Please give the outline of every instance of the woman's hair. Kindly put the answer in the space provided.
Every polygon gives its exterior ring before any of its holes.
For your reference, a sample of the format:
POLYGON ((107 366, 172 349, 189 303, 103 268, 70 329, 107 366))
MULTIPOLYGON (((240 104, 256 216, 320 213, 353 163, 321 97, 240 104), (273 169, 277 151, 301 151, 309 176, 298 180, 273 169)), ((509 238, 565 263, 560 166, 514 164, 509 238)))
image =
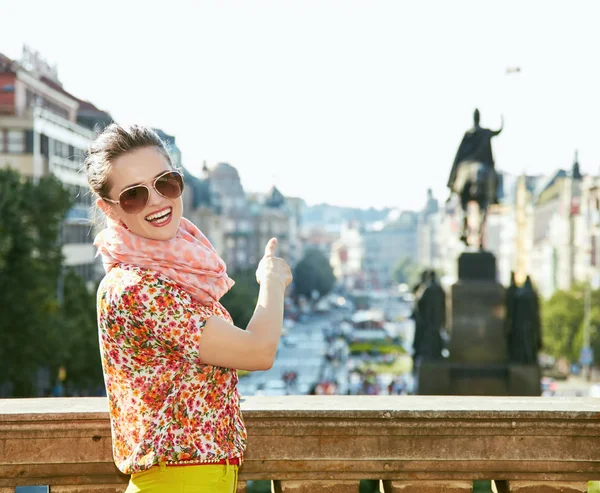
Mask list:
POLYGON ((110 186, 108 182, 112 163, 117 158, 129 152, 146 147, 154 147, 165 156, 172 168, 173 166, 165 144, 153 129, 140 125, 134 125, 124 126, 112 123, 103 130, 90 145, 84 164, 89 185, 92 191, 100 197, 107 197, 110 186))

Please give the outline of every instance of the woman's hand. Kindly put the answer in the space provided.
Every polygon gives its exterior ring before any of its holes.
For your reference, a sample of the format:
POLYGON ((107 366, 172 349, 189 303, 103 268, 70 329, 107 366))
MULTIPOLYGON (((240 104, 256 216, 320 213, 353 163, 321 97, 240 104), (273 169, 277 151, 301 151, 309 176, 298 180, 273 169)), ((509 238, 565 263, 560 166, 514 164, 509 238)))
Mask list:
POLYGON ((274 256, 277 243, 277 238, 271 238, 265 248, 265 252, 263 257, 259 263, 256 273, 256 279, 259 284, 263 284, 269 282, 281 283, 284 288, 288 286, 292 281, 293 278, 291 270, 288 264, 281 258, 274 256))
POLYGON ((242 330, 216 315, 211 316, 206 322, 199 343, 200 357, 205 364, 252 371, 270 369, 274 362, 280 338, 283 321, 285 289, 292 281, 292 273, 287 263, 274 255, 278 240, 272 238, 266 246, 264 255, 259 263, 255 278, 261 286, 255 312, 246 329, 242 330))

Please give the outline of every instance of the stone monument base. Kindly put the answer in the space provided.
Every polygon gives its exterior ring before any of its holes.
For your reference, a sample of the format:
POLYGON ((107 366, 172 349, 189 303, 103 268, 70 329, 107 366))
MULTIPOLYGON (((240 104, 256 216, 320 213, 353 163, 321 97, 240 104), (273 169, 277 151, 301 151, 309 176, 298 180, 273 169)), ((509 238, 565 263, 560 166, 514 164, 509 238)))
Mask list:
POLYGON ((415 393, 419 395, 470 395, 493 396, 541 396, 541 370, 537 364, 523 364, 511 362, 508 353, 505 323, 505 289, 496 279, 496 259, 490 251, 463 252, 458 259, 458 281, 451 286, 450 307, 450 338, 448 359, 418 359, 415 365, 415 393))
POLYGON ((442 360, 438 361, 423 361, 417 364, 415 375, 416 380, 415 395, 470 395, 493 396, 541 396, 541 371, 538 365, 534 364, 528 365, 513 363, 479 364, 475 363, 469 364, 442 360))
POLYGON ((456 363, 490 365, 502 364, 508 361, 507 339, 504 326, 505 308, 505 289, 496 279, 496 268, 495 257, 489 252, 466 252, 460 255, 458 262, 459 280, 450 288, 449 325, 451 337, 449 348, 451 361, 456 363))

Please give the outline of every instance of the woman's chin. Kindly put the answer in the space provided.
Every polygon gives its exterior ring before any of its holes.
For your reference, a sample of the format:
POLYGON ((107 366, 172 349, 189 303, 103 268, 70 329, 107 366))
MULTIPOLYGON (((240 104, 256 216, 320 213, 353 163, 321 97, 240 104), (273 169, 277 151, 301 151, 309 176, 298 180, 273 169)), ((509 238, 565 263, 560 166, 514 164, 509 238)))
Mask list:
POLYGON ((176 235, 179 221, 170 221, 170 223, 159 227, 150 224, 148 225, 143 225, 143 227, 139 227, 134 229, 130 228, 133 233, 148 239, 163 241, 169 240, 173 239, 176 235))

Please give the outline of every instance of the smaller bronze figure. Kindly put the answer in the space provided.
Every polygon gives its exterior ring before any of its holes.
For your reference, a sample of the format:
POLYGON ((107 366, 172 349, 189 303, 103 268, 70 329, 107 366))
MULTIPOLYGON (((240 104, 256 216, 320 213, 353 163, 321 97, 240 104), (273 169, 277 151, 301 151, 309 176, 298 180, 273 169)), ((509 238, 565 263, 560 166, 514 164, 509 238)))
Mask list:
POLYGON ((518 288, 515 277, 515 272, 511 270, 510 286, 506 289, 505 296, 505 318, 504 323, 506 337, 510 337, 512 330, 515 307, 515 298, 518 288))
POLYGON ((510 319, 510 331, 508 335, 508 341, 510 360, 514 362, 525 364, 537 363, 538 353, 542 346, 542 337, 538 295, 534 289, 529 276, 527 276, 525 283, 514 291, 514 296, 512 302, 512 310, 507 304, 507 316, 510 309, 511 316, 510 319))
POLYGON ((445 325, 446 321, 446 306, 445 293, 437 279, 435 272, 431 271, 424 271, 422 277, 426 279, 421 285, 417 293, 413 315, 415 322, 415 335, 413 345, 413 368, 416 368, 418 361, 423 360, 435 360, 441 358, 442 345, 441 330, 445 325))
POLYGON ((424 309, 422 301, 422 295, 429 277, 429 270, 423 270, 419 280, 412 289, 414 296, 413 308, 411 316, 415 324, 415 331, 413 341, 413 369, 416 369, 416 363, 420 355, 419 353, 425 329, 424 326, 424 320, 422 314, 423 309, 424 309))
POLYGON ((468 202, 475 201, 479 204, 479 247, 483 250, 483 232, 489 205, 498 203, 497 191, 498 181, 492 150, 491 139, 500 134, 503 128, 503 121, 500 130, 494 131, 480 126, 480 114, 477 108, 474 113, 474 126, 465 133, 455 157, 447 186, 452 193, 459 196, 464 216, 461 239, 467 246, 469 242, 469 227, 467 213, 468 202))

